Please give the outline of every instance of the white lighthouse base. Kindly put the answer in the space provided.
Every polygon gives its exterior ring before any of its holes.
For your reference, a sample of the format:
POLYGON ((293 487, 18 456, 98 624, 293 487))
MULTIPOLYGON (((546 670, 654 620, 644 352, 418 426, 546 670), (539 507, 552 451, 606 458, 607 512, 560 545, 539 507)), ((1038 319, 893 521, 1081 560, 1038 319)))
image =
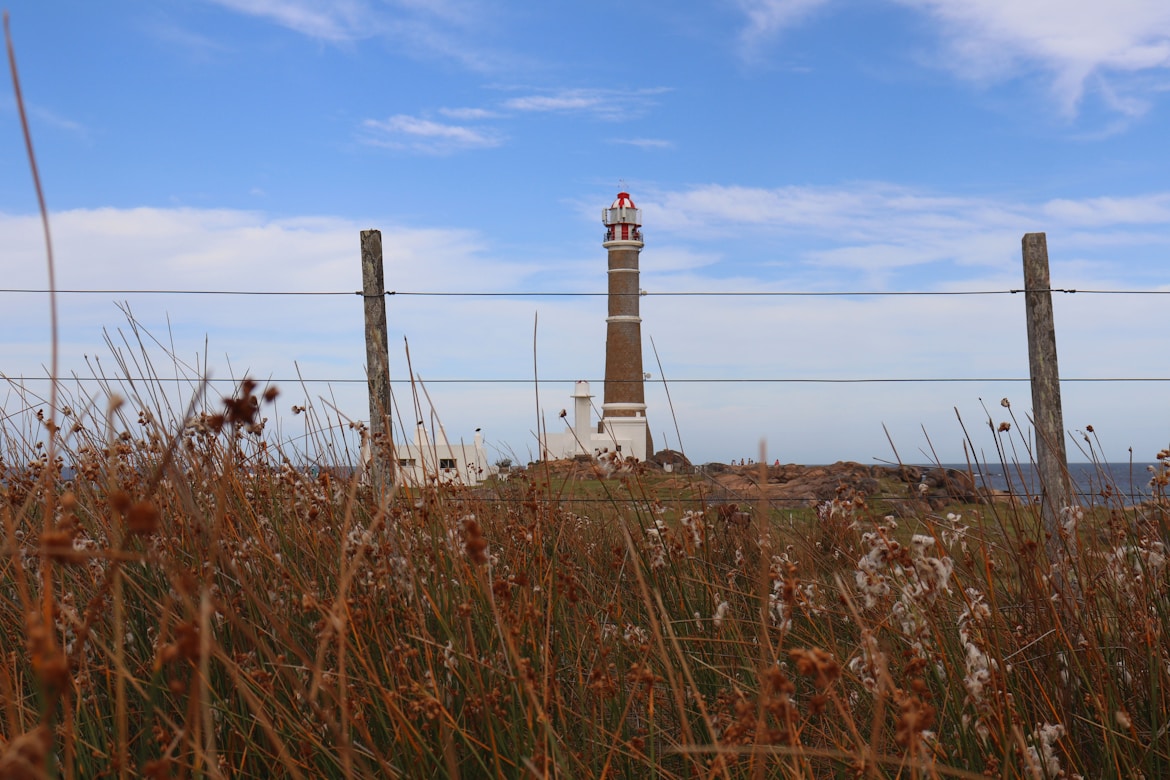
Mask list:
POLYGON ((604 431, 597 435, 602 439, 609 442, 623 458, 632 457, 640 461, 647 460, 648 455, 646 451, 647 433, 647 417, 617 417, 603 418, 601 422, 604 431))
MULTIPOLYGON (((567 427, 564 433, 543 435, 541 439, 542 458, 551 460, 572 458, 577 456, 586 455, 596 458, 609 455, 615 455, 623 459, 632 457, 640 461, 646 460, 651 453, 647 453, 647 420, 643 413, 635 417, 602 417, 600 431, 591 424, 591 408, 588 382, 578 381, 572 396, 574 400, 574 419, 571 427, 567 427)), ((638 404, 639 410, 644 409, 644 405, 638 404)))
POLYGON ((603 431, 581 434, 567 427, 564 433, 550 433, 541 438, 542 458, 550 460, 566 459, 586 455, 596 458, 617 456, 622 460, 632 457, 640 461, 646 460, 646 418, 610 418, 602 421, 603 431))

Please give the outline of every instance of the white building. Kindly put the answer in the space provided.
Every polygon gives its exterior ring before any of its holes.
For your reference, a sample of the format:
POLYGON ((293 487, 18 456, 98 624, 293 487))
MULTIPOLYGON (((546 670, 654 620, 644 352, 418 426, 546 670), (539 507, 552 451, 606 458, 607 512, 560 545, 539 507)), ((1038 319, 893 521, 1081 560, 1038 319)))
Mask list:
POLYGON ((543 435, 541 443, 541 457, 548 460, 565 459, 581 455, 596 457, 609 453, 614 453, 622 458, 633 457, 640 461, 647 460, 647 420, 645 416, 633 417, 613 417, 603 418, 598 426, 593 425, 591 397, 589 382, 581 380, 576 382, 574 390, 570 397, 574 400, 572 420, 563 433, 551 433, 543 435))
POLYGON ((461 442, 451 445, 441 424, 432 438, 425 425, 421 423, 416 426, 413 443, 396 444, 395 451, 401 475, 406 485, 421 486, 436 482, 447 484, 477 485, 498 470, 489 464, 481 432, 477 430, 471 445, 461 442))

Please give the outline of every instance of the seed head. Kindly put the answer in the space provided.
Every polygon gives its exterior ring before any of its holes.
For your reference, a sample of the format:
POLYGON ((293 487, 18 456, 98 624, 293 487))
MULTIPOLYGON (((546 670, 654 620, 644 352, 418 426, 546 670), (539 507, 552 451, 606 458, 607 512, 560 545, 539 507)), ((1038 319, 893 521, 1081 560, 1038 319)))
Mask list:
POLYGON ((127 527, 130 533, 140 535, 149 535, 156 532, 159 526, 160 512, 150 500, 142 500, 132 505, 127 512, 127 527))

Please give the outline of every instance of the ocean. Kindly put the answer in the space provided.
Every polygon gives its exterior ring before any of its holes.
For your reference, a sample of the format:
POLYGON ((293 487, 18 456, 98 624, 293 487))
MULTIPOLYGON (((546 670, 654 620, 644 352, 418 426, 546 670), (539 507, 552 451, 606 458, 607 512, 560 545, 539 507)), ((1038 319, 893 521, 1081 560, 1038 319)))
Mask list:
MULTIPOLYGON (((1119 501, 1127 506, 1150 500, 1152 494, 1150 483, 1156 463, 1128 463, 1116 464, 1094 463, 1069 463, 1068 467, 1077 495, 1083 505, 1116 505, 1119 501), (1113 489, 1111 497, 1106 499, 1101 494, 1109 488, 1113 489)), ((1036 496, 1041 491, 1037 471, 1033 464, 986 464, 976 464, 972 468, 979 486, 1002 491, 1009 491, 1021 496, 1036 496)), ((965 472, 968 468, 967 464, 941 464, 947 468, 953 468, 965 472)))

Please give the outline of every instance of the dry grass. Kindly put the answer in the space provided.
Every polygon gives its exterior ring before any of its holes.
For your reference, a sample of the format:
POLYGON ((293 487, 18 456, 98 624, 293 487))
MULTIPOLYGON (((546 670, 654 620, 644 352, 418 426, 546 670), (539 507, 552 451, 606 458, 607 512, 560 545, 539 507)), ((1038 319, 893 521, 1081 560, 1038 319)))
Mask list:
MULTIPOLYGON (((1135 509, 1108 505, 1066 516, 1055 548, 1078 552, 1049 561, 1037 507, 1022 503, 892 520, 847 493, 816 508, 815 521, 757 512, 753 524, 726 524, 691 503, 663 501, 636 470, 612 477, 587 512, 566 497, 584 494, 533 469, 493 497, 448 488, 372 490, 357 478, 301 465, 346 461, 345 437, 308 411, 308 434, 296 443, 271 437, 264 416, 277 400, 274 392, 243 381, 234 396, 206 407, 197 374, 189 407, 175 412, 159 382, 125 382, 90 399, 55 382, 47 400, 14 386, 0 413, 0 778, 77 777, 858 777, 1170 777, 1170 588, 1165 553, 1170 452, 1159 452, 1154 501, 1135 509)), ((158 376, 133 320, 131 341, 114 354, 125 376, 158 376)))
MULTIPOLYGON (((1005 505, 892 521, 846 495, 820 506, 812 523, 760 512, 751 526, 726 526, 709 513, 656 499, 637 470, 608 478, 603 502, 565 502, 537 467, 490 495, 449 489, 374 492, 357 478, 299 468, 305 457, 268 440, 264 421, 276 397, 248 382, 210 413, 171 413, 158 389, 139 387, 127 402, 77 403, 63 411, 54 462, 44 455, 49 416, 27 395, 16 400, 27 412, 8 418, 0 458, 4 544, 0 568, 1 776, 304 777, 332 776, 783 777, 1160 777, 1170 773, 1167 704, 1170 661, 1165 506, 1099 507, 1065 530, 1080 535, 1080 553, 1051 578, 1035 507, 1005 505), (1060 598, 1052 582, 1072 583, 1060 598)), ((311 420, 310 442, 334 441, 327 425, 311 420)), ((1166 481, 1170 454, 1163 452, 1158 480, 1166 481)))

